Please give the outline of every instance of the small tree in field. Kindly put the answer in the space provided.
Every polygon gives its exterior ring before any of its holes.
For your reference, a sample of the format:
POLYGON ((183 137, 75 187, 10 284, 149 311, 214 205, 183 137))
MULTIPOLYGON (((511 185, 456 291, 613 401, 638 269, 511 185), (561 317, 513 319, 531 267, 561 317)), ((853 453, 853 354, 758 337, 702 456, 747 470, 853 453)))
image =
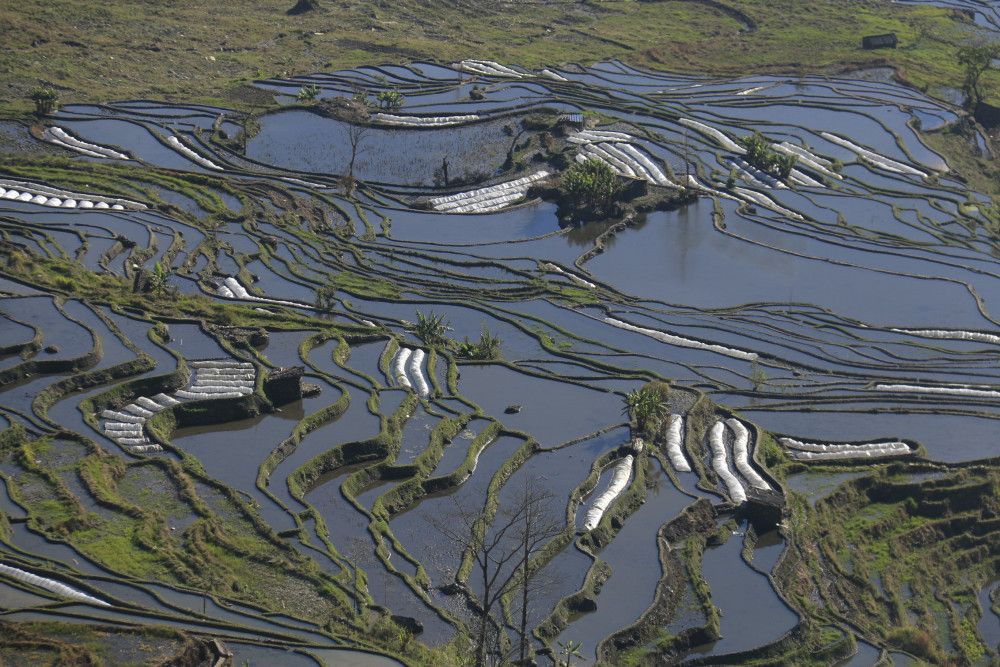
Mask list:
POLYGON ((959 64, 965 69, 965 79, 963 88, 965 95, 965 104, 969 107, 975 107, 982 101, 984 96, 980 84, 981 75, 988 70, 996 59, 1000 58, 1000 42, 985 40, 980 40, 959 47, 957 56, 959 64))
POLYGON ((578 206, 587 206, 599 208, 605 208, 619 196, 623 189, 623 185, 614 170, 605 162, 596 158, 591 158, 583 162, 574 164, 563 176, 562 187, 565 194, 578 206))
POLYGON ((777 178, 784 179, 788 177, 797 160, 797 156, 779 153, 770 149, 770 140, 757 130, 753 135, 744 137, 740 139, 746 148, 746 161, 764 172, 777 178))
POLYGON ((301 102, 312 102, 317 99, 321 91, 318 87, 314 85, 305 86, 300 89, 297 94, 297 100, 301 102))
POLYGON ((351 123, 348 127, 348 138, 351 148, 351 157, 348 172, 351 177, 353 177, 356 160, 359 154, 366 152, 362 145, 366 136, 371 128, 368 125, 351 123))
POLYGON ((29 97, 35 104, 35 113, 39 116, 43 116, 52 112, 58 105, 58 93, 48 89, 36 88, 29 93, 29 97))
POLYGON ((336 289, 334 285, 328 283, 318 286, 315 290, 315 299, 314 304, 318 311, 325 312, 332 312, 335 308, 337 304, 336 293, 336 289))

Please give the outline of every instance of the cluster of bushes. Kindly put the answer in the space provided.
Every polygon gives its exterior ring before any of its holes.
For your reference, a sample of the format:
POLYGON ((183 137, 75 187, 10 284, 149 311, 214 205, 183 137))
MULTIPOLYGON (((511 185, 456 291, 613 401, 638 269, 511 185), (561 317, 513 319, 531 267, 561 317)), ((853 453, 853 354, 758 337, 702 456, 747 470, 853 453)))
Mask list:
POLYGON ((612 168, 605 162, 596 158, 591 158, 583 162, 575 164, 563 175, 562 186, 563 193, 577 206, 587 206, 603 209, 610 205, 622 193, 624 186, 612 168))
POLYGON ((353 98, 370 108, 377 108, 381 110, 396 110, 402 107, 405 101, 405 97, 394 88, 380 91, 375 94, 371 94, 366 91, 356 91, 353 98))
POLYGON ((462 342, 457 343, 447 337, 447 332, 452 331, 450 324, 445 315, 436 315, 432 309, 429 315, 425 315, 419 311, 416 312, 417 321, 411 328, 411 332, 429 346, 441 346, 447 349, 454 349, 458 357, 479 361, 491 361, 502 358, 501 348, 502 340, 499 335, 492 334, 485 325, 481 331, 479 342, 473 342, 466 336, 462 342))
POLYGON ((784 179, 788 177, 797 160, 797 156, 779 153, 770 149, 770 141, 757 130, 753 135, 739 139, 745 146, 747 151, 745 155, 747 162, 773 177, 784 179))

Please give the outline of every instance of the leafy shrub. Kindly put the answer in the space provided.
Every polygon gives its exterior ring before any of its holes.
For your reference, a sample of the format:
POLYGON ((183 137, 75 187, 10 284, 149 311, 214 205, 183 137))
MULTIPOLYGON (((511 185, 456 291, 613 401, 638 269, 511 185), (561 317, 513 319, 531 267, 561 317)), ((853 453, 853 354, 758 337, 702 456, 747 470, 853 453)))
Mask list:
POLYGON ((450 322, 445 320, 445 315, 436 316, 433 310, 427 316, 416 310, 417 322, 410 330, 427 345, 439 345, 447 342, 446 333, 452 329, 449 327, 450 322))
POLYGON ((385 110, 395 110, 403 106, 405 97, 395 89, 380 91, 377 96, 378 108, 385 110))
POLYGON ((637 430, 647 437, 652 437, 660 420, 669 413, 671 406, 669 400, 669 386, 663 383, 655 382, 646 385, 640 389, 629 391, 623 399, 624 405, 622 410, 623 414, 635 420, 637 426, 637 430))
POLYGON ((313 85, 303 87, 298 91, 297 98, 299 102, 308 102, 315 101, 318 97, 320 90, 317 86, 313 85))
POLYGON ((337 303, 336 294, 336 287, 330 283, 318 286, 315 290, 315 299, 314 303, 316 308, 322 312, 329 312, 333 311, 337 303))
POLYGON ((49 89, 35 88, 30 92, 29 97, 35 104, 35 113, 40 116, 50 114, 58 105, 58 93, 49 89))
POLYGON ((491 334, 489 330, 484 327, 481 332, 479 343, 473 343, 466 337, 462 343, 459 343, 458 352, 458 356, 473 360, 477 360, 488 361, 500 359, 502 355, 500 350, 500 346, 502 342, 499 336, 491 334))
POLYGON ((600 208, 605 208, 620 195, 623 189, 623 185, 617 175, 609 165, 603 161, 596 158, 590 158, 584 162, 574 164, 563 176, 562 187, 565 194, 578 206, 584 205, 600 208))
POLYGON ((764 172, 777 178, 784 179, 788 177, 797 160, 796 156, 776 152, 770 149, 770 140, 757 131, 752 135, 740 139, 747 151, 745 155, 747 162, 764 172))

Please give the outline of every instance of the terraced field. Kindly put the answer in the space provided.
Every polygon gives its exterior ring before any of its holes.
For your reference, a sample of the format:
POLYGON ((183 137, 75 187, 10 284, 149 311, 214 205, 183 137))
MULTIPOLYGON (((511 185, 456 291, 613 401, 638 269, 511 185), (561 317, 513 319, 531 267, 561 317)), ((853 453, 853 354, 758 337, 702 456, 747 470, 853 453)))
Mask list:
MULTIPOLYGON (((971 665, 997 659, 998 618, 989 605, 998 569, 995 437, 999 406, 997 214, 986 196, 970 191, 916 130, 953 136, 958 109, 865 71, 848 78, 761 76, 723 81, 640 70, 615 62, 534 71, 513 64, 468 61, 387 66, 260 82, 283 106, 252 121, 226 109, 141 102, 66 107, 32 127, 10 123, 32 154, 4 153, 0 200, 0 451, 3 618, 50 653, 69 649, 36 621, 94 622, 119 628, 156 624, 177 653, 187 636, 224 638, 240 663, 458 664, 488 596, 471 552, 449 547, 441 523, 467 518, 489 536, 526 488, 546 488, 555 529, 531 550, 532 596, 524 615, 530 650, 546 661, 569 641, 599 664, 835 664, 869 664, 883 655, 971 665), (580 224, 552 195, 571 164, 602 159, 630 185, 631 200, 606 218, 580 224), (669 410, 645 425, 622 407, 646 385, 666 388, 669 410), (745 146, 755 131, 795 163, 784 178, 754 165, 745 146), (405 96, 403 109, 368 111, 349 99, 389 91, 405 96), (500 358, 473 360, 467 350, 481 336, 499 336, 500 358)), ((517 653, 523 600, 510 589, 491 609, 494 654, 517 653)))

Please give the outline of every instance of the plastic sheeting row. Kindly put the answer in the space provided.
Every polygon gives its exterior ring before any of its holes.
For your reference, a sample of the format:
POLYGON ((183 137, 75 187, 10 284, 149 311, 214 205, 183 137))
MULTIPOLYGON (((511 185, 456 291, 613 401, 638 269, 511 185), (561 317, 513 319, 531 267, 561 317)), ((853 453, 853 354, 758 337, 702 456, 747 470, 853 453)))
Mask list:
POLYGON ((746 154, 746 149, 738 144, 725 134, 719 130, 711 127, 703 123, 691 119, 681 118, 678 122, 699 132, 700 133, 713 138, 725 148, 739 154, 746 154))
POLYGON ((746 494, 743 487, 736 476, 729 467, 726 450, 723 438, 725 430, 725 426, 722 421, 716 421, 709 431, 709 443, 712 456, 712 468, 723 482, 732 501, 737 504, 743 504, 746 500, 746 494))
POLYGON ((194 383, 182 390, 176 391, 174 395, 181 398, 196 400, 201 399, 209 399, 236 398, 253 392, 256 376, 253 365, 248 362, 218 361, 200 361, 190 363, 195 370, 194 383))
POLYGON ((421 349, 412 350, 409 348, 401 347, 398 351, 392 364, 393 376, 400 386, 410 389, 414 389, 421 398, 429 395, 430 391, 428 383, 423 371, 423 364, 425 357, 425 352, 421 349), (413 378, 412 384, 406 372, 413 378))
POLYGON ((163 451, 159 445, 150 443, 144 434, 143 425, 147 419, 166 407, 180 403, 176 399, 161 393, 151 398, 145 397, 138 397, 135 402, 122 407, 120 411, 105 410, 101 412, 101 417, 107 420, 103 426, 105 434, 132 453, 149 453, 163 451))
POLYGON ((1000 391, 991 390, 971 387, 967 385, 945 386, 930 386, 895 384, 878 384, 874 386, 874 391, 879 391, 895 393, 903 392, 908 393, 919 393, 939 395, 954 395, 978 398, 985 398, 1000 399, 1000 391))
POLYGON ((254 365, 249 362, 240 362, 220 360, 203 360, 189 362, 188 366, 199 370, 196 372, 202 372, 202 369, 242 369, 247 372, 254 372, 254 365))
POLYGON ((669 416, 669 421, 666 432, 666 444, 667 454, 674 469, 679 472, 691 472, 692 469, 683 452, 683 419, 681 415, 675 413, 669 416))
POLYGON ((219 287, 216 292, 216 294, 225 298, 244 300, 295 307, 303 307, 303 304, 275 299, 260 297, 249 293, 238 280, 233 277, 227 277, 219 287))
POLYGON ((50 142, 91 157, 116 159, 121 160, 129 160, 130 158, 126 155, 110 148, 79 140, 65 132, 62 128, 55 126, 46 128, 43 134, 44 138, 50 142))
POLYGON ((842 176, 833 171, 831 162, 817 156, 803 148, 789 142, 783 142, 779 144, 772 144, 771 148, 776 151, 795 156, 798 162, 803 165, 834 179, 842 180, 842 176))
POLYGON ((767 483, 751 465, 749 461, 749 433, 745 426, 738 420, 734 418, 726 419, 726 424, 734 433, 733 446, 733 456, 737 469, 751 487, 761 490, 772 490, 771 486, 767 483))
POLYGON ((395 125, 431 127, 445 126, 452 125, 479 120, 480 116, 474 114, 470 115, 463 115, 432 117, 408 116, 401 116, 383 113, 379 113, 372 117, 373 122, 395 125))
POLYGON ((76 209, 121 210, 143 210, 147 208, 142 204, 127 200, 74 193, 49 187, 12 181, 0 180, 0 199, 29 203, 46 206, 53 208, 76 209))
POLYGON ((779 205, 768 197, 763 194, 741 188, 733 188, 733 192, 746 200, 746 201, 761 205, 775 212, 794 220, 803 220, 801 215, 779 205))
POLYGON ((732 501, 737 504, 742 504, 747 498, 744 487, 729 465, 724 438, 727 425, 732 430, 733 434, 732 459, 743 478, 749 486, 761 490, 772 490, 770 486, 751 465, 749 459, 749 432, 739 420, 731 418, 724 422, 720 420, 714 423, 709 432, 709 445, 712 456, 712 468, 723 482, 732 501))
POLYGON ((604 161, 620 174, 630 178, 639 179, 665 186, 673 185, 660 169, 634 147, 626 143, 615 144, 604 142, 586 144, 583 148, 583 158, 596 157, 604 161))
POLYGON ((547 263, 542 266, 547 270, 566 276, 573 282, 578 285, 593 289, 597 287, 595 284, 564 270, 555 264, 547 263))
POLYGON ((727 158, 726 160, 737 173, 740 176, 751 185, 759 187, 766 187, 780 189, 788 187, 776 178, 756 168, 741 158, 727 158))
POLYGON ((609 506, 627 486, 630 479, 634 457, 628 454, 615 465, 608 488, 592 502, 585 515, 583 525, 583 531, 591 531, 599 524, 604 513, 609 506))
POLYGON ((631 142, 635 140, 633 136, 626 133, 600 130, 584 130, 567 137, 567 141, 580 144, 606 142, 631 142))
POLYGON ((205 399, 236 398, 252 393, 256 376, 255 368, 252 363, 221 360, 189 362, 195 373, 194 380, 190 387, 174 392, 174 397, 161 393, 151 397, 138 397, 135 402, 122 407, 120 411, 104 410, 100 416, 107 421, 102 425, 105 434, 132 453, 151 453, 163 451, 160 445, 149 442, 144 433, 143 426, 146 420, 162 409, 180 403, 177 398, 194 400, 205 399))
POLYGON ((172 135, 167 140, 170 146, 183 155, 200 165, 209 169, 217 170, 221 171, 223 168, 199 154, 184 144, 176 135, 172 135))
POLYGON ((672 345, 705 350, 744 360, 752 361, 758 358, 757 354, 693 340, 651 329, 639 327, 607 316, 603 321, 615 327, 643 334, 672 345))
POLYGON ((59 595, 81 601, 103 606, 110 606, 109 603, 89 595, 55 580, 39 576, 21 569, 0 563, 0 573, 20 581, 25 582, 59 595))
POLYGON ((525 75, 517 71, 493 61, 483 60, 466 59, 454 65, 454 67, 475 73, 516 78, 521 78, 525 75))
POLYGON ((435 210, 454 213, 479 212, 487 212, 499 209, 512 202, 523 198, 531 185, 549 175, 548 171, 542 170, 525 177, 488 187, 462 193, 432 199, 431 204, 435 210))
POLYGON ((30 193, 34 195, 38 194, 65 199, 69 198, 89 201, 94 208, 111 208, 116 204, 126 209, 144 210, 148 207, 143 204, 130 200, 119 198, 73 192, 45 185, 4 179, 0 179, 0 187, 8 193, 12 189, 30 193))
POLYGON ((1000 336, 986 333, 956 330, 920 330, 893 328, 890 331, 928 338, 959 340, 979 342, 983 342, 996 345, 1000 345, 1000 336))
POLYGON ((780 443, 786 447, 794 458, 801 460, 835 460, 907 455, 913 452, 906 443, 900 441, 880 443, 848 444, 826 444, 802 442, 792 438, 784 437, 779 439, 780 443))
POLYGON ((820 132, 822 137, 855 153, 861 158, 876 167, 896 173, 915 175, 919 176, 923 178, 927 178, 927 174, 914 168, 886 157, 874 152, 863 148, 847 140, 835 135, 825 132, 820 132))

